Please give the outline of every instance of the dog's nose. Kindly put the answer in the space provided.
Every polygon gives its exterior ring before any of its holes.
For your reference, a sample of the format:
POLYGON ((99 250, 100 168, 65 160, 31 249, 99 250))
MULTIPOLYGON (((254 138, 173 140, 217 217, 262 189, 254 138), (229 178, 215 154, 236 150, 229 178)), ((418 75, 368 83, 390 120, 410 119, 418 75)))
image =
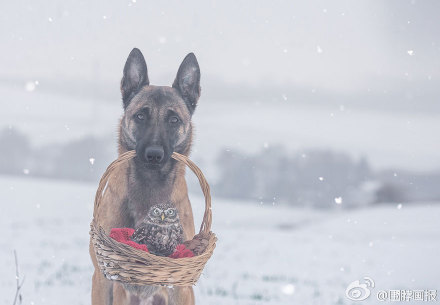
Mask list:
POLYGON ((146 159, 148 163, 158 164, 159 163, 163 160, 164 156, 164 151, 163 147, 159 146, 149 146, 151 147, 147 147, 145 151, 145 159, 146 159))

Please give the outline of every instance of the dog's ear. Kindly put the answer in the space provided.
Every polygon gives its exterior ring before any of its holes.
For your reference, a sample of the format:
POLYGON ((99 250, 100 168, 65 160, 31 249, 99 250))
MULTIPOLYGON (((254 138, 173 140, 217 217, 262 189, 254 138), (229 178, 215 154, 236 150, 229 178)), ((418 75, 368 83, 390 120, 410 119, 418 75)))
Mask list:
POLYGON ((130 53, 125 64, 123 72, 123 77, 121 81, 121 90, 124 108, 127 107, 132 97, 144 86, 149 84, 147 66, 143 55, 139 49, 134 48, 130 53))
POLYGON ((196 58, 193 53, 189 53, 184 59, 178 70, 176 78, 173 84, 173 88, 177 89, 185 101, 190 112, 192 114, 194 111, 201 93, 200 82, 200 69, 196 58))

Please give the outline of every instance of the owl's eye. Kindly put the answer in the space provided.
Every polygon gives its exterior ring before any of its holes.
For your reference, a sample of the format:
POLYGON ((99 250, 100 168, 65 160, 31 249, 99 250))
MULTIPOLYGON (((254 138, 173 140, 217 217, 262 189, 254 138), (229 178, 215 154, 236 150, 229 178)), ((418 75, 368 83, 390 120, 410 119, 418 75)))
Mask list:
POLYGON ((153 213, 155 216, 159 216, 161 212, 159 208, 155 208, 153 211, 153 213))
POLYGON ((175 213, 174 209, 169 209, 166 211, 169 216, 174 216, 175 214, 175 213))

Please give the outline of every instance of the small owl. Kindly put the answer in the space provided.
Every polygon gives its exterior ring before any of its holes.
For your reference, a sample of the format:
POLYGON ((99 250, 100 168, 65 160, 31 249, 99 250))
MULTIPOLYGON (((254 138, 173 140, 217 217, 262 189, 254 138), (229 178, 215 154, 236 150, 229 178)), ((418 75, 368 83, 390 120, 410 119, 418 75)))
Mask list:
POLYGON ((153 205, 149 210, 147 215, 144 219, 139 227, 135 231, 131 238, 134 241, 140 244, 146 244, 150 253, 160 256, 170 256, 175 250, 177 245, 182 243, 183 239, 183 230, 177 210, 172 204, 168 203, 164 204, 153 205))

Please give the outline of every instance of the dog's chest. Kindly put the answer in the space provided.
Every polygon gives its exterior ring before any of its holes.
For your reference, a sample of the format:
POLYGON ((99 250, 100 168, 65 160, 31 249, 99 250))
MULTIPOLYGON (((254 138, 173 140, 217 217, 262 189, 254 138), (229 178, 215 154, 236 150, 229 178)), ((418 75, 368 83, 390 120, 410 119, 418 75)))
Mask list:
POLYGON ((167 202, 170 196, 163 192, 148 192, 144 190, 141 192, 137 191, 133 191, 126 201, 125 209, 127 218, 130 223, 131 227, 137 228, 142 222, 148 214, 151 207, 157 204, 167 202))
POLYGON ((136 228, 140 225, 147 215, 150 207, 153 205, 151 204, 146 199, 145 202, 139 202, 127 200, 125 209, 127 213, 127 215, 126 219, 128 219, 129 223, 128 225, 131 227, 136 228))

